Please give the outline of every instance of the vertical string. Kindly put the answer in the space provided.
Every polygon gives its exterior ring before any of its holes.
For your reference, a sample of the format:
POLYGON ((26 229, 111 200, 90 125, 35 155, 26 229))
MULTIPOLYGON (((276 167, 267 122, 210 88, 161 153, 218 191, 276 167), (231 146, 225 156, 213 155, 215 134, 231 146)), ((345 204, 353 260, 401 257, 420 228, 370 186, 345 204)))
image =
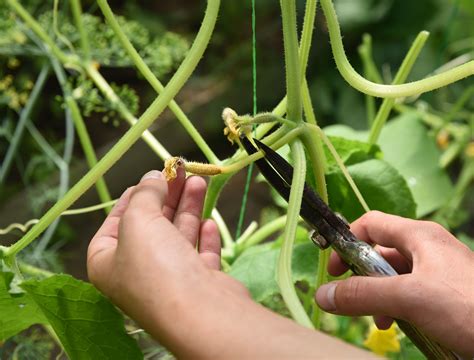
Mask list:
MULTIPOLYGON (((252 16, 251 15, 252 31, 252 78, 253 100, 253 115, 255 116, 257 113, 257 64, 256 41, 256 8, 255 4, 256 0, 251 0, 252 16)), ((235 239, 237 239, 241 236, 242 229, 248 197, 249 190, 253 171, 254 163, 251 163, 248 168, 247 176, 242 200, 237 228, 236 233, 235 239)), ((255 124, 253 128, 255 132, 255 124)))

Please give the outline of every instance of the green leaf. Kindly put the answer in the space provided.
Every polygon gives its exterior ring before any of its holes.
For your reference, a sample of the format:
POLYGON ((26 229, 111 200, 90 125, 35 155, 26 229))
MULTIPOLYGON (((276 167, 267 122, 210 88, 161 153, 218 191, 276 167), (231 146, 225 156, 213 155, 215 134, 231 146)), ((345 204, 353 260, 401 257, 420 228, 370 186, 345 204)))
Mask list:
POLYGON ((143 356, 136 342, 126 334, 123 317, 113 305, 90 284, 80 281, 68 275, 55 275, 43 280, 28 280, 21 285, 42 311, 58 336, 70 359, 142 359, 143 356))
MULTIPOLYGON (((353 140, 337 136, 328 136, 329 139, 338 153, 345 165, 350 165, 371 159, 381 157, 382 153, 377 145, 371 145, 363 141, 353 140)), ((338 168, 338 166, 328 147, 324 144, 324 149, 328 167, 330 168, 338 168)))
POLYGON ((41 311, 31 297, 27 294, 10 294, 9 290, 11 282, 13 278, 13 273, 0 271, 0 342, 13 336, 35 324, 47 324, 48 322, 41 311))
MULTIPOLYGON (((453 190, 452 183, 446 171, 439 167, 440 150, 436 146, 435 139, 429 135, 428 130, 423 124, 421 119, 416 112, 410 112, 396 117, 385 125, 381 133, 378 143, 382 151, 384 160, 397 169, 406 180, 417 205, 417 218, 422 217, 440 208, 452 196, 453 190)), ((367 132, 354 130, 344 125, 335 125, 325 128, 325 134, 339 136, 355 140, 365 140, 368 136, 367 132)))
MULTIPOLYGON (((279 288, 275 277, 277 264, 279 253, 279 248, 275 248, 275 243, 269 243, 252 247, 245 251, 233 264, 229 273, 232 276, 243 283, 249 290, 254 300, 261 302, 270 296, 279 293, 279 288)), ((311 243, 307 242, 295 245, 292 256, 292 269, 294 282, 301 281, 305 281, 310 284, 314 284, 318 258, 318 249, 311 243)))
POLYGON ((336 137, 340 137, 344 138, 348 140, 353 140, 362 142, 367 141, 368 135, 368 131, 362 131, 356 130, 346 125, 336 124, 337 125, 332 125, 324 128, 324 131, 327 136, 336 137))
MULTIPOLYGON (((349 172, 359 189, 371 210, 379 210, 384 212, 412 218, 416 216, 416 204, 405 180, 398 171, 385 161, 375 159, 352 165, 348 167, 349 172)), ((327 180, 330 205, 333 210, 339 212, 345 216, 348 221, 353 221, 362 215, 364 211, 352 190, 347 183, 341 172, 337 171, 328 175, 327 180)))
POLYGON ((409 187, 417 204, 417 217, 422 217, 441 207, 449 200, 453 193, 453 187, 448 175, 439 165, 440 150, 436 146, 435 139, 429 135, 419 116, 415 112, 402 115, 389 122, 382 131, 379 142, 384 155, 384 159, 397 169, 407 181, 409 187))

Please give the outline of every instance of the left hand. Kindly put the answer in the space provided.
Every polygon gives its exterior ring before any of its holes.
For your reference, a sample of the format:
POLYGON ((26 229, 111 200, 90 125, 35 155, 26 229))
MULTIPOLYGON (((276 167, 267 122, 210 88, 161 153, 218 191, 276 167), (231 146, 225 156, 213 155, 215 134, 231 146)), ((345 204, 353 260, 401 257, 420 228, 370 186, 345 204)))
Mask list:
POLYGON ((211 293, 210 288, 226 289, 237 296, 248 297, 248 292, 242 284, 220 272, 220 238, 216 224, 211 220, 201 220, 202 207, 206 189, 206 183, 202 178, 193 176, 185 180, 184 170, 179 169, 178 176, 174 181, 167 183, 161 172, 154 170, 145 175, 138 185, 125 191, 90 243, 88 251, 88 272, 91 282, 144 328, 160 340, 182 330, 170 312, 180 311, 182 316, 194 310, 192 304, 195 299, 207 296, 211 293))

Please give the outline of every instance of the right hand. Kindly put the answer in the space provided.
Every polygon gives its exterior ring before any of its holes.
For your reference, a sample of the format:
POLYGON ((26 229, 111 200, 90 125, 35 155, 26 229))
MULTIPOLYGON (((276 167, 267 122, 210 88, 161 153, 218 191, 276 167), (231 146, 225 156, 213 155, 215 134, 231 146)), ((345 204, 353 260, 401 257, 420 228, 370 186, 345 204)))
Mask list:
MULTIPOLYGON (((378 327, 384 329, 390 326, 394 318, 406 320, 416 326, 441 344, 461 355, 472 358, 474 354, 474 253, 441 226, 433 222, 412 220, 375 211, 366 214, 352 224, 351 229, 358 238, 369 243, 377 244, 376 248, 400 275, 391 277, 367 277, 355 276, 343 281, 335 281, 322 286, 316 293, 316 300, 322 309, 335 314, 358 316, 365 315, 374 315, 378 327)), ((334 277, 342 274, 349 269, 337 254, 332 253, 328 271, 334 277)))

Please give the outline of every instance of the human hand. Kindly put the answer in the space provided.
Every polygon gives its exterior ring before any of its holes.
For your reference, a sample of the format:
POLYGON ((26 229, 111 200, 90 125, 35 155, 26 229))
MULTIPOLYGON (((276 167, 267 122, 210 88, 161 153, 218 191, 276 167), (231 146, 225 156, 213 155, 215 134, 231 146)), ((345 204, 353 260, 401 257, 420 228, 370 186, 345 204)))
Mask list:
MULTIPOLYGON (((335 281, 321 287, 316 294, 316 300, 322 309, 335 314, 359 316, 364 315, 374 315, 377 326, 382 329, 389 328, 394 318, 409 321, 435 340, 459 354, 472 357, 474 352, 474 253, 441 226, 433 222, 412 220, 373 211, 366 214, 352 224, 351 229, 358 238, 369 243, 376 244, 376 248, 401 276, 379 278, 355 276, 343 281, 335 281)), ((328 270, 330 274, 337 277, 349 269, 337 254, 332 253, 328 270)))
POLYGON ((211 221, 201 222, 201 214, 206 186, 203 178, 193 177, 185 180, 184 172, 179 169, 177 178, 168 185, 161 173, 156 171, 146 174, 139 184, 124 193, 90 243, 88 253, 88 272, 91 282, 143 328, 179 358, 206 359, 256 359, 335 358, 376 358, 370 354, 322 333, 310 330, 268 310, 251 300, 247 290, 242 284, 218 270, 220 263, 220 245, 216 225, 211 221), (195 244, 199 237, 198 252, 195 244))
POLYGON ((216 290, 230 293, 235 297, 248 297, 248 293, 243 285, 218 271, 220 267, 220 241, 217 227, 212 220, 201 221, 201 215, 206 186, 205 180, 198 177, 191 177, 186 180, 183 169, 179 169, 178 177, 168 184, 160 171, 153 171, 145 175, 137 186, 129 189, 124 193, 90 243, 88 251, 88 272, 91 282, 151 334, 172 348, 175 346, 184 349, 181 343, 182 334, 189 332, 187 319, 193 316, 200 301, 206 298, 206 304, 211 303, 216 290))

